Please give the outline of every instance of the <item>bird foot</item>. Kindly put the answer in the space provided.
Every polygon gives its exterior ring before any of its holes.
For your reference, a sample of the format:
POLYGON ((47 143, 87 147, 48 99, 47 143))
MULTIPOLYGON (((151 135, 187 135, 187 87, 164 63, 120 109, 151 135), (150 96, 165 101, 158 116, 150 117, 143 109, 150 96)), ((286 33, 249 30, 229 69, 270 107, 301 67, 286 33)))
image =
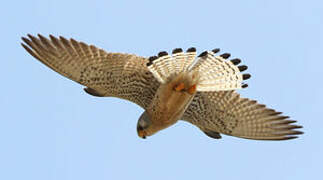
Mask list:
POLYGON ((191 86, 187 89, 185 89, 185 84, 182 82, 178 84, 174 87, 174 90, 178 92, 183 91, 185 91, 189 93, 189 94, 193 94, 196 93, 196 84, 195 84, 191 86))
POLYGON ((183 82, 182 82, 178 84, 174 87, 174 90, 178 92, 184 90, 185 88, 185 86, 183 82))
POLYGON ((196 93, 196 84, 195 84, 190 87, 189 88, 187 91, 188 93, 192 95, 192 94, 196 93))

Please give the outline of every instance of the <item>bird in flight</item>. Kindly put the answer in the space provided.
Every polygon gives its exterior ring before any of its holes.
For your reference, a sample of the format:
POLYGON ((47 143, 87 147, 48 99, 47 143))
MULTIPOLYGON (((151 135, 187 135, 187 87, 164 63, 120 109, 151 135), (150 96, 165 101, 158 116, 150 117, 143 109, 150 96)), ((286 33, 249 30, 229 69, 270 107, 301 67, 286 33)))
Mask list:
POLYGON ((248 87, 244 81, 250 78, 250 74, 242 73, 248 67, 244 65, 240 65, 241 59, 229 59, 230 53, 225 53, 217 55, 220 50, 205 51, 198 55, 194 46, 184 51, 180 48, 176 48, 170 54, 165 51, 159 52, 157 56, 146 58, 131 54, 106 52, 102 49, 71 39, 49 35, 49 38, 40 35, 36 37, 28 34, 27 37, 22 37, 23 43, 20 43, 28 53, 53 70, 66 77, 85 86, 84 91, 91 95, 99 97, 116 97, 131 101, 145 109, 137 122, 137 132, 139 137, 146 138, 174 124, 180 120, 186 121, 196 126, 208 136, 219 140, 222 134, 248 139, 263 140, 284 140, 297 138, 303 132, 296 130, 303 127, 295 124, 295 120, 290 120, 288 116, 283 116, 281 112, 276 111, 247 98, 241 98, 235 90, 248 87))

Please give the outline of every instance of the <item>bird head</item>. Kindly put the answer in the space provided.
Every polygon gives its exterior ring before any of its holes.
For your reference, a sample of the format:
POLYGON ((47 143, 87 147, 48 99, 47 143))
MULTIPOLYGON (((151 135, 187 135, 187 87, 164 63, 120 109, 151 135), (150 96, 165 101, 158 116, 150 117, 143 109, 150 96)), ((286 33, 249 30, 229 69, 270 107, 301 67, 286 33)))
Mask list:
POLYGON ((147 135, 148 136, 152 135, 151 131, 151 127, 152 123, 150 119, 150 117, 146 111, 144 112, 143 112, 138 121, 137 126, 137 130, 138 136, 144 139, 145 139, 147 135))

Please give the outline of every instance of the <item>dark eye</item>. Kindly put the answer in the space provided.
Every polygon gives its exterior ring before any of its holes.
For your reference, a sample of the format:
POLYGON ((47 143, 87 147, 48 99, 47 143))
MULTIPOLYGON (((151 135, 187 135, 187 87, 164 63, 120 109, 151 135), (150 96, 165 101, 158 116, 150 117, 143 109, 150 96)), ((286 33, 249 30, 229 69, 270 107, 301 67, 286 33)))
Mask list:
POLYGON ((137 130, 139 131, 143 131, 145 129, 141 126, 137 126, 137 130))

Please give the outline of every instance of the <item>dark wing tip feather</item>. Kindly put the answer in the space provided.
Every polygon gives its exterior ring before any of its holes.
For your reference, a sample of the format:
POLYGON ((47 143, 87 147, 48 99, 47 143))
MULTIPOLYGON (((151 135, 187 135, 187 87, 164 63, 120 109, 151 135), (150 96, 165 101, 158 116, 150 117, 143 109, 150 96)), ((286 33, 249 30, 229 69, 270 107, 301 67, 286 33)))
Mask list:
POLYGON ((40 34, 37 34, 38 37, 42 42, 46 42, 47 40, 48 39, 40 34))
POLYGON ((50 39, 57 39, 54 35, 50 34, 49 35, 50 39))
MULTIPOLYGON (((282 114, 282 112, 278 112, 272 109, 269 110, 273 111, 269 113, 271 114, 268 114, 273 116, 274 115, 278 115, 282 114)), ((295 122, 296 122, 296 121, 295 120, 295 122)))
POLYGON ((290 140, 298 138, 298 136, 286 136, 288 137, 284 137, 280 139, 275 139, 278 140, 290 140))
POLYGON ((27 44, 31 43, 30 42, 30 40, 25 37, 21 37, 22 41, 26 43, 27 44))
MULTIPOLYGON (((62 42, 64 46, 69 47, 70 47, 69 40, 68 40, 62 36, 59 36, 60 41, 62 42)), ((94 45, 89 45, 92 46, 94 45)))
POLYGON ((65 37, 61 36, 59 36, 59 39, 64 41, 68 41, 65 37))
POLYGON ((303 128, 303 126, 297 125, 292 125, 291 124, 290 129, 298 129, 303 128))
POLYGON ((43 35, 39 34, 36 35, 41 39, 46 39, 43 35))
POLYGON ((275 139, 275 135, 276 136, 278 140, 283 140, 294 139, 298 137, 297 135, 305 134, 303 132, 298 130, 298 129, 303 128, 303 126, 292 124, 296 122, 295 120, 286 120, 290 117, 288 116, 284 116, 274 115, 272 115, 277 117, 274 120, 273 118, 272 126, 269 128, 273 130, 272 134, 275 139))
POLYGON ((29 34, 26 35, 31 39, 34 39, 35 37, 33 35, 29 34))
POLYGON ((31 55, 35 58, 39 60, 40 60, 40 59, 36 53, 26 45, 23 43, 21 43, 22 47, 31 55))
MULTIPOLYGON (((40 60, 40 58, 36 51, 34 49, 35 46, 34 43, 32 39, 31 40, 25 37, 21 37, 21 38, 24 43, 21 43, 22 47, 31 55, 35 58, 39 60, 40 60)), ((29 34, 27 34, 28 37, 33 37, 29 34)))
POLYGON ((302 131, 292 130, 292 132, 291 132, 285 135, 288 135, 286 136, 291 135, 299 135, 304 134, 302 131))

